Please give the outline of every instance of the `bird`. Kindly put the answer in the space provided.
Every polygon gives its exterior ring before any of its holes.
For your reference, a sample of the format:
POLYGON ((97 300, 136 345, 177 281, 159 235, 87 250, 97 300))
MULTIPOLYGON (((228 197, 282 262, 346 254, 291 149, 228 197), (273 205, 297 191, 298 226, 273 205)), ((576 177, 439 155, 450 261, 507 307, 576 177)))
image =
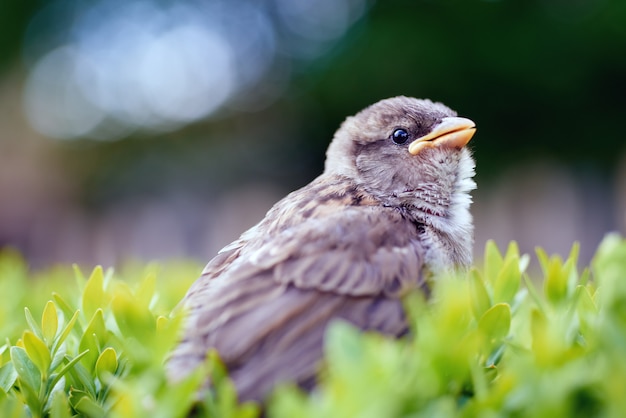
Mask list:
POLYGON ((309 391, 315 387, 323 355, 325 331, 333 321, 342 320, 364 331, 375 331, 395 339, 407 334, 408 326, 403 303, 404 296, 413 290, 428 292, 429 278, 443 271, 470 265, 473 242, 473 223, 470 211, 475 165, 468 143, 476 131, 475 122, 459 116, 442 103, 402 96, 397 96, 374 103, 344 121, 336 132, 327 150, 323 173, 307 185, 289 194, 273 206, 262 220, 220 251, 206 266, 181 302, 187 315, 182 336, 167 362, 166 369, 170 380, 179 381, 202 365, 210 349, 217 351, 236 387, 240 401, 264 402, 277 384, 292 382, 309 391))

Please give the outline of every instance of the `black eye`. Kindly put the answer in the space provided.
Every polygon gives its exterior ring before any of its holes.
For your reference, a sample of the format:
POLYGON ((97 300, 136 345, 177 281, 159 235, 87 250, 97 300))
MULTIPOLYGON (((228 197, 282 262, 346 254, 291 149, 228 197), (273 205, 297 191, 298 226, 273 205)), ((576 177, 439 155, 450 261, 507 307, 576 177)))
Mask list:
POLYGON ((393 131, 391 139, 392 139, 394 143, 398 144, 402 144, 406 143, 409 138, 409 133, 404 129, 400 128, 393 131))

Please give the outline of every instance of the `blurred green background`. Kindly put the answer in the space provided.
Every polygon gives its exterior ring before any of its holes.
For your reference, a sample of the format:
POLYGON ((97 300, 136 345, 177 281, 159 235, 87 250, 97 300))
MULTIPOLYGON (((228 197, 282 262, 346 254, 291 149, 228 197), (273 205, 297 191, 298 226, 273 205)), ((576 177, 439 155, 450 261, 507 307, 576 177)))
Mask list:
POLYGON ((288 0, 241 1, 211 0, 136 0, 60 1, 3 0, 0 4, 0 245, 17 246, 36 267, 58 262, 115 264, 127 258, 195 257, 204 260, 257 221, 274 202, 288 192, 309 182, 322 171, 325 149, 343 118, 380 99, 400 94, 439 100, 477 122, 478 133, 472 143, 476 159, 479 190, 475 191, 476 251, 480 253, 487 237, 502 245, 514 238, 525 253, 540 245, 550 252, 567 253, 573 240, 580 240, 582 260, 586 262, 607 230, 626 231, 626 9, 624 0, 450 0, 446 1, 288 0))

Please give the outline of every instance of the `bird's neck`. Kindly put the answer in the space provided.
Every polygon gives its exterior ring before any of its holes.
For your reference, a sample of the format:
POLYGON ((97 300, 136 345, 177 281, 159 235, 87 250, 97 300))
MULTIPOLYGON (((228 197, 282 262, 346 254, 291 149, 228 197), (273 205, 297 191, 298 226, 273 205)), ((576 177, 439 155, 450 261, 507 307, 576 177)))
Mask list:
POLYGON ((437 181, 420 183, 411 193, 409 208, 410 215, 419 228, 426 250, 426 258, 431 270, 439 270, 453 266, 467 266, 472 262, 473 226, 472 216, 469 209, 472 201, 470 192, 477 187, 473 179, 475 163, 468 152, 463 152, 453 173, 444 177, 443 184, 441 177, 437 181))
POLYGON ((361 177, 347 168, 354 170, 354 166, 342 165, 344 171, 340 171, 334 166, 327 167, 327 172, 316 181, 328 182, 332 178, 343 187, 347 184, 356 189, 347 195, 369 196, 366 200, 371 204, 397 208, 405 217, 416 225, 419 238, 424 245, 426 261, 430 270, 435 271, 446 269, 455 266, 468 266, 472 260, 473 232, 473 221, 469 210, 472 200, 470 192, 477 187, 473 180, 475 164, 469 151, 464 148, 458 153, 443 152, 439 155, 432 155, 421 162, 419 177, 412 178, 410 184, 398 186, 394 184, 387 184, 383 175, 363 181, 361 177), (380 189, 386 188, 387 192, 381 193, 380 189))

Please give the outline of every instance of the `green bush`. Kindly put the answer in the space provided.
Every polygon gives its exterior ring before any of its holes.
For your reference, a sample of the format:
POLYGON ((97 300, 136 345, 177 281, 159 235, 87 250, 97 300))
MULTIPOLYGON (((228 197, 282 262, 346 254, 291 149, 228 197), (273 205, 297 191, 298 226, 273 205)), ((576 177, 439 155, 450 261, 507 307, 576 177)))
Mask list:
MULTIPOLYGON (((308 396, 291 386, 279 387, 269 401, 266 415, 273 417, 399 417, 594 416, 621 417, 626 409, 626 240, 611 234, 602 243, 589 269, 577 270, 578 245, 574 245, 567 260, 536 250, 543 277, 534 280, 525 272, 530 257, 521 255, 513 242, 503 256, 492 242, 486 244, 483 267, 475 266, 470 271, 437 278, 428 301, 418 294, 408 296, 406 303, 413 332, 406 338, 394 341, 373 333, 364 333, 337 321, 328 331, 325 367, 320 371, 322 383, 316 392, 308 396)), ((116 273, 96 267, 87 279, 78 268, 59 267, 40 273, 31 273, 19 255, 9 250, 0 253, 0 358, 0 417, 185 417, 191 412, 198 417, 258 417, 260 408, 252 404, 237 404, 236 393, 215 353, 209 354, 205 367, 179 384, 169 384, 162 364, 178 337, 184 313, 174 308, 201 269, 197 264, 181 262, 143 266, 130 264, 116 273), (204 399, 197 399, 205 375, 212 375, 214 388, 204 399)))

